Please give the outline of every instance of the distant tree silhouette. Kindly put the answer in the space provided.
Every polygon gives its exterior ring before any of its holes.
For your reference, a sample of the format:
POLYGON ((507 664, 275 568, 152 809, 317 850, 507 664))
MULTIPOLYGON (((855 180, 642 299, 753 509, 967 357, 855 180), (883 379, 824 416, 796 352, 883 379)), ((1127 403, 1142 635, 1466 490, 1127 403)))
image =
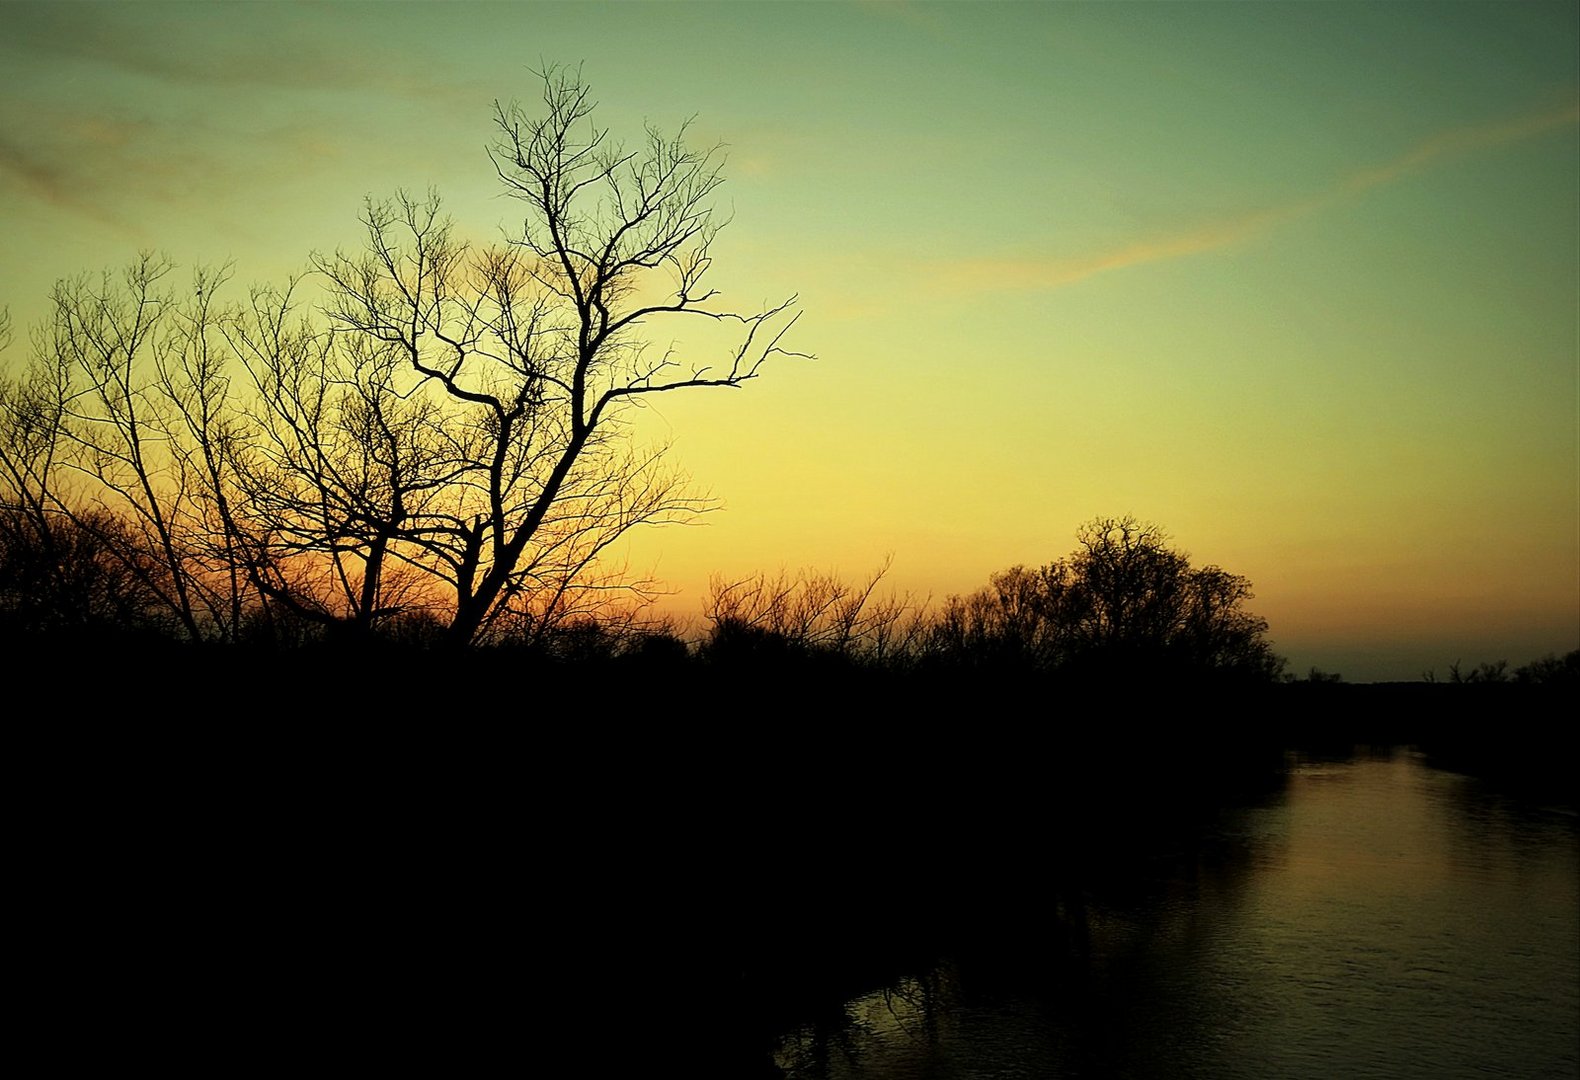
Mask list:
POLYGON ((1478 684, 1504 683, 1510 681, 1507 659, 1494 662, 1484 662, 1468 670, 1462 670, 1458 661, 1450 665, 1450 682, 1457 684, 1465 683, 1478 684))
MULTIPOLYGON (((366 201, 360 250, 313 256, 317 305, 306 308, 299 283, 254 289, 244 303, 221 302, 231 268, 199 269, 184 295, 169 286, 170 262, 146 253, 123 274, 61 281, 24 373, 0 381, 0 506, 20 514, 39 537, 91 533, 191 640, 241 639, 272 627, 405 636, 415 613, 444 620, 446 642, 463 644, 584 624, 648 593, 645 582, 619 577, 603 560, 610 545, 636 525, 687 519, 708 505, 657 450, 633 445, 623 421, 651 394, 747 384, 773 356, 793 355, 781 343, 795 319, 794 298, 746 312, 723 307, 709 281, 713 242, 726 222, 713 211, 723 153, 653 127, 629 149, 593 123, 595 104, 578 72, 545 69, 537 108, 495 105, 492 158, 497 178, 526 211, 520 231, 504 244, 479 248, 458 240, 435 195, 366 201), (654 326, 690 317, 698 354, 648 346, 654 326)), ((0 319, 0 345, 9 339, 9 314, 0 319)))
POLYGON ((1193 568, 1187 556, 1173 549, 1160 528, 1128 517, 1096 519, 1080 528, 1076 553, 1035 570, 1017 566, 994 576, 988 588, 966 597, 952 597, 934 621, 929 650, 934 659, 950 665, 995 669, 1056 671, 1069 676, 1094 677, 1145 674, 1166 678, 1216 677, 1259 682, 1278 678, 1284 664, 1266 641, 1267 623, 1243 608, 1252 595, 1248 580, 1213 566, 1193 568))
POLYGON ((32 360, 20 378, 0 382, 0 501, 34 518, 68 521, 74 530, 96 533, 105 552, 138 578, 165 610, 169 623, 190 640, 234 636, 249 587, 216 507, 210 476, 230 449, 221 432, 195 428, 206 420, 217 426, 219 366, 223 354, 212 288, 224 272, 198 271, 188 303, 179 303, 163 283, 173 269, 169 261, 146 252, 121 274, 81 275, 55 284, 49 320, 34 332, 32 360))
POLYGON ((86 514, 79 520, 57 517, 35 519, 13 508, 0 508, 0 632, 11 638, 48 634, 161 633, 169 629, 163 604, 147 582, 158 573, 156 559, 143 560, 156 565, 127 565, 127 556, 135 547, 116 520, 106 513, 86 514))
POLYGON ((715 577, 704 610, 710 626, 702 654, 718 662, 779 663, 793 657, 835 658, 871 666, 902 667, 914 660, 925 631, 924 613, 911 598, 880 594, 879 587, 890 567, 888 562, 859 583, 851 584, 828 572, 757 574, 732 581, 715 577))
POLYGON ((1484 662, 1467 669, 1463 668, 1458 660, 1450 665, 1447 680, 1441 680, 1434 669, 1423 673, 1424 681, 1431 683, 1446 682, 1457 685, 1517 684, 1558 686, 1580 683, 1580 650, 1575 650, 1562 656, 1551 654, 1510 671, 1508 661, 1484 662))
POLYGON ((1514 680, 1522 684, 1580 686, 1580 650, 1574 650, 1560 657, 1553 653, 1519 667, 1514 673, 1514 680))

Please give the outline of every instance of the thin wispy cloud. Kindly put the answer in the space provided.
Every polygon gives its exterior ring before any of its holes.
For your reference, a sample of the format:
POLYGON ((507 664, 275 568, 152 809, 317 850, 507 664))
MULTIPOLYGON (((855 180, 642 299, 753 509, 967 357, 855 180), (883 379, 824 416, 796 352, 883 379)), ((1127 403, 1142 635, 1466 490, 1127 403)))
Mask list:
POLYGON ((1470 156, 1580 124, 1580 105, 1572 104, 1503 121, 1450 130, 1431 137, 1390 161, 1351 172, 1320 193, 1191 229, 1143 238, 1113 249, 1076 256, 984 258, 956 261, 937 272, 938 285, 947 289, 969 291, 1012 288, 1043 290, 1062 288, 1106 272, 1205 253, 1250 240, 1288 222, 1299 219, 1450 160, 1470 156))
POLYGON ((1560 128, 1573 127, 1580 122, 1580 104, 1572 104, 1495 123, 1450 130, 1424 141, 1405 154, 1381 166, 1360 170, 1348 176, 1334 196, 1360 193, 1397 180, 1445 160, 1466 156, 1539 136, 1560 128))

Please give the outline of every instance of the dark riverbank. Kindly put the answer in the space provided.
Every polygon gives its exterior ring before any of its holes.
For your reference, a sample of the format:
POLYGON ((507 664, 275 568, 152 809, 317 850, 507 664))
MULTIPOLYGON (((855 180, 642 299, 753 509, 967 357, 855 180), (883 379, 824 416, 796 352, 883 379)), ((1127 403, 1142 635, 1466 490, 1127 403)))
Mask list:
POLYGON ((1034 955, 1042 966, 1079 962, 1091 900, 1151 888, 1158 860, 1219 874, 1240 856, 1208 837, 1221 816, 1279 795, 1289 748, 1342 753, 1358 743, 1418 743, 1436 759, 1530 790, 1553 790, 1568 767, 1533 739, 1566 702, 1556 688, 1511 685, 1079 685, 876 674, 724 672, 693 663, 503 664, 500 657, 394 653, 247 656, 173 649, 85 661, 76 680, 33 709, 16 695, 7 734, 29 809, 24 876, 28 897, 64 963, 40 971, 52 1009, 98 1016, 131 1042, 190 1061, 212 1040, 258 1042, 260 1055, 288 1061, 307 1037, 333 1039, 345 1055, 454 1063, 513 1040, 553 1038, 588 1069, 620 1059, 651 1064, 683 1052, 697 1075, 765 1075, 776 1038, 854 997, 952 957, 990 966, 1034 955))

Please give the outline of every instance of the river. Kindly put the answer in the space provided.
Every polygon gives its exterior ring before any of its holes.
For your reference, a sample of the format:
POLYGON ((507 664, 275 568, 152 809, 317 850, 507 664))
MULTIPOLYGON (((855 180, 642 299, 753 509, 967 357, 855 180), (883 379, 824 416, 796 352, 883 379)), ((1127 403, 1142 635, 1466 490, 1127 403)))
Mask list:
POLYGON ((1094 881, 1083 897, 1085 912, 1049 911, 1047 922, 1065 927, 1059 935, 1005 934, 992 949, 968 949, 846 1003, 836 1015, 785 1034, 776 1051, 777 1064, 791 1080, 1060 1080, 1097 1077, 1308 1078, 1575 1078, 1580 1074, 1580 828, 1572 804, 1525 794, 1435 766, 1413 749, 1385 749, 1320 759, 1291 754, 1281 785, 1249 804, 1222 809, 1197 833, 1135 854, 1140 868, 1117 886, 1094 881))

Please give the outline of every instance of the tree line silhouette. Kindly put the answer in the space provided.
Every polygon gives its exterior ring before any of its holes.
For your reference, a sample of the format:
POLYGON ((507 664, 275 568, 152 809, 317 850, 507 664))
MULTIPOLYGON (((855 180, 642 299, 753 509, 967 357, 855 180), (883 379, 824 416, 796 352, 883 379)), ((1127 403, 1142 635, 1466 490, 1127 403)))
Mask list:
POLYGON ((827 575, 758 577, 716 586, 707 610, 711 629, 701 655, 741 663, 837 660, 890 670, 954 673, 984 680, 1013 675, 1048 675, 1097 680, 1139 673, 1162 679, 1207 678, 1250 685, 1279 679, 1285 662, 1271 650, 1266 621, 1246 610, 1251 583, 1216 566, 1194 567, 1157 526, 1126 516, 1096 519, 1080 527, 1076 552, 1039 568, 1017 566, 993 575, 988 585, 966 596, 952 596, 936 610, 875 594, 881 573, 854 587, 827 575))
MULTIPOLYGON (((1081 529, 1076 553, 1035 569, 1018 566, 993 575, 988 585, 969 595, 951 597, 937 609, 880 591, 883 569, 855 585, 823 573, 759 575, 728 582, 716 578, 705 606, 707 629, 699 641, 687 642, 668 623, 645 621, 631 608, 569 611, 495 631, 488 643, 564 663, 657 666, 697 662, 724 671, 949 672, 983 678, 1019 674, 1103 679, 1141 671, 1160 678, 1208 677, 1247 684, 1274 682, 1285 668, 1267 638, 1267 622, 1245 609, 1250 583, 1217 567, 1192 567, 1157 527, 1126 517, 1094 520, 1081 529)), ((0 510, 0 630, 12 643, 56 639, 180 640, 191 628, 178 614, 177 590, 154 533, 102 509, 34 513, 10 503, 0 510)), ((284 648, 345 644, 344 623, 309 618, 261 592, 226 624, 226 640, 236 644, 284 648)), ((389 614, 355 640, 393 647, 438 648, 448 643, 444 621, 425 608, 389 614)), ((246 568, 220 565, 232 579, 242 579, 246 568)))
POLYGON ((545 68, 537 108, 496 105, 490 159, 506 194, 523 208, 523 221, 506 242, 480 248, 460 240, 435 195, 365 202, 361 249, 313 255, 310 275, 227 301, 231 268, 200 268, 178 293, 169 260, 147 252, 123 272, 58 282, 21 372, 0 382, 0 495, 5 516, 10 622, 26 631, 87 621, 212 643, 319 635, 347 639, 435 637, 456 646, 533 637, 547 627, 597 614, 649 587, 601 569, 607 547, 635 526, 687 519, 708 506, 657 448, 640 446, 627 431, 631 411, 655 394, 747 385, 772 358, 794 355, 783 342, 795 319, 794 298, 745 312, 722 306, 709 281, 723 153, 653 127, 630 149, 592 121, 595 104, 578 72, 545 68), (691 350, 650 346, 658 327, 686 321, 691 350))

